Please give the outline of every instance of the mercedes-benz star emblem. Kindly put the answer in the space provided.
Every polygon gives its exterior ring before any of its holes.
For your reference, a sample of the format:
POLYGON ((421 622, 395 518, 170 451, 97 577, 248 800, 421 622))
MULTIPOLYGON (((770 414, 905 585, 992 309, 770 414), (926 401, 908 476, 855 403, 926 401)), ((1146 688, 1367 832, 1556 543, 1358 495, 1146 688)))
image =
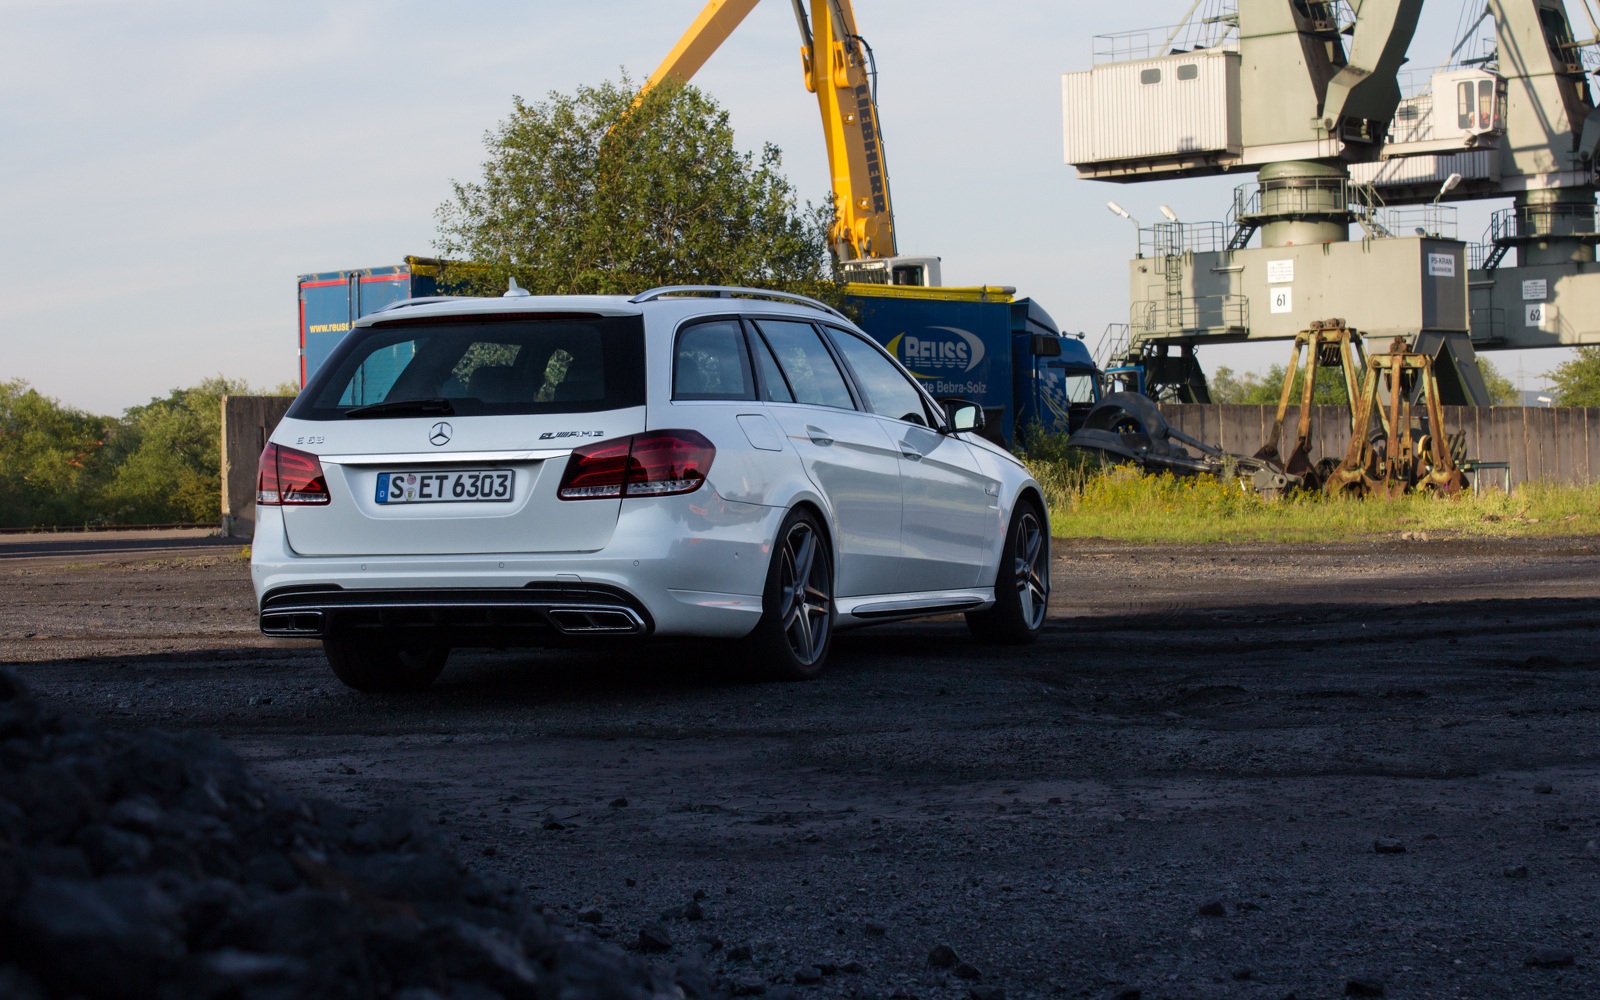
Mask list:
POLYGON ((443 446, 451 440, 453 430, 450 423, 442 421, 435 424, 430 428, 429 441, 434 447, 443 446))

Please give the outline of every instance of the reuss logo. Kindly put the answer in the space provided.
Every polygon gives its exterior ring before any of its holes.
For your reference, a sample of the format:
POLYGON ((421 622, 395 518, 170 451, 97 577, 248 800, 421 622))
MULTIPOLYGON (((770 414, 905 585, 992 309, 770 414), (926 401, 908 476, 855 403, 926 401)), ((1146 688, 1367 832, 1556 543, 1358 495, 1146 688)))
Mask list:
POLYGON ((975 334, 959 328, 937 326, 925 328, 920 334, 901 334, 892 339, 887 346, 908 370, 920 376, 939 376, 970 372, 983 361, 985 354, 983 342, 975 334))
POLYGON ((431 426, 428 440, 435 447, 443 446, 451 440, 453 431, 451 424, 441 421, 431 426))

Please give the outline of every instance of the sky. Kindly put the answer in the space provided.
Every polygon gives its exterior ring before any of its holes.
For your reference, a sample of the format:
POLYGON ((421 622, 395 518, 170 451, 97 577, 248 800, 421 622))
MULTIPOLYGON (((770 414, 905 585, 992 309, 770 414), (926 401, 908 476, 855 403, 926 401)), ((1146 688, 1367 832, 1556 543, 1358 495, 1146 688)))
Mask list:
MULTIPOLYGON (((393 264, 434 251, 435 210, 459 181, 480 175, 484 135, 511 110, 513 94, 530 100, 620 76, 647 77, 701 8, 701 0, 475 0, 451 5, 400 0, 253 4, 159 0, 0 0, 0 380, 18 378, 74 407, 111 414, 218 373, 267 387, 297 376, 295 277, 309 272, 393 264)), ((901 252, 941 255, 945 284, 1008 284, 1040 302, 1066 331, 1084 333, 1092 350, 1109 323, 1126 321, 1133 228, 1104 207, 1113 198, 1148 223, 1165 203, 1187 221, 1222 218, 1239 177, 1116 186, 1079 180, 1063 160, 1059 74, 1090 68, 1093 35, 1175 23, 1189 5, 1183 0, 1022 0, 982 6, 950 0, 854 0, 859 29, 877 53, 881 118, 901 252)), ((789 177, 804 199, 828 198, 828 178, 815 101, 801 83, 797 33, 789 2, 765 0, 693 81, 726 106, 741 146, 778 145, 789 177)), ((1434 0, 1412 46, 1413 63, 1438 60, 1449 50, 1460 4, 1434 0)), ((1201 349, 1206 369, 1261 370, 1288 357, 1286 342, 1201 349)), ((1567 351, 1493 354, 1498 367, 1534 388, 1567 351)), ((1462 207, 1460 235, 1474 240, 1496 202, 1462 207)))

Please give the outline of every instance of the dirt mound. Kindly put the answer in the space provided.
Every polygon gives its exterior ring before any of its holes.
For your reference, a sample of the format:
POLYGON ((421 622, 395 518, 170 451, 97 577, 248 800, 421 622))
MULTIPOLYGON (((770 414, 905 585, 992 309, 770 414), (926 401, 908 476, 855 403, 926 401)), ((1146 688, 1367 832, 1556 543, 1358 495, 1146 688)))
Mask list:
POLYGON ((0 994, 7 997, 172 998, 431 997, 507 998, 711 996, 707 972, 691 963, 662 968, 551 919, 512 885, 470 873, 414 813, 400 808, 362 815, 327 801, 301 800, 260 782, 218 739, 197 733, 106 731, 90 720, 57 715, 40 708, 10 671, 0 671, 0 994))

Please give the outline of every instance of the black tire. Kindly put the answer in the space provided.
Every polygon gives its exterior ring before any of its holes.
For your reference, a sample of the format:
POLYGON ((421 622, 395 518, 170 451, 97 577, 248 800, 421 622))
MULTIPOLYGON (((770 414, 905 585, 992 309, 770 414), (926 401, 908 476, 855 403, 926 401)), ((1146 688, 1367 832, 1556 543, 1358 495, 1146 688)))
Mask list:
POLYGON ((785 680, 807 680, 818 676, 825 667, 832 640, 835 609, 831 552, 828 538, 816 516, 806 509, 796 509, 788 515, 779 530, 763 591, 763 615, 748 640, 753 658, 767 676, 785 680))
POLYGON ((1037 504, 1029 499, 1018 503, 1008 528, 995 583, 995 602, 991 608, 965 615, 970 632, 980 641, 997 644, 1020 645, 1034 642, 1047 617, 1050 586, 1050 540, 1045 520, 1037 504))
POLYGON ((404 643, 382 636, 340 635, 323 639, 324 652, 335 675, 348 687, 367 693, 408 692, 424 690, 434 682, 442 671, 450 653, 450 646, 424 639, 404 643))

